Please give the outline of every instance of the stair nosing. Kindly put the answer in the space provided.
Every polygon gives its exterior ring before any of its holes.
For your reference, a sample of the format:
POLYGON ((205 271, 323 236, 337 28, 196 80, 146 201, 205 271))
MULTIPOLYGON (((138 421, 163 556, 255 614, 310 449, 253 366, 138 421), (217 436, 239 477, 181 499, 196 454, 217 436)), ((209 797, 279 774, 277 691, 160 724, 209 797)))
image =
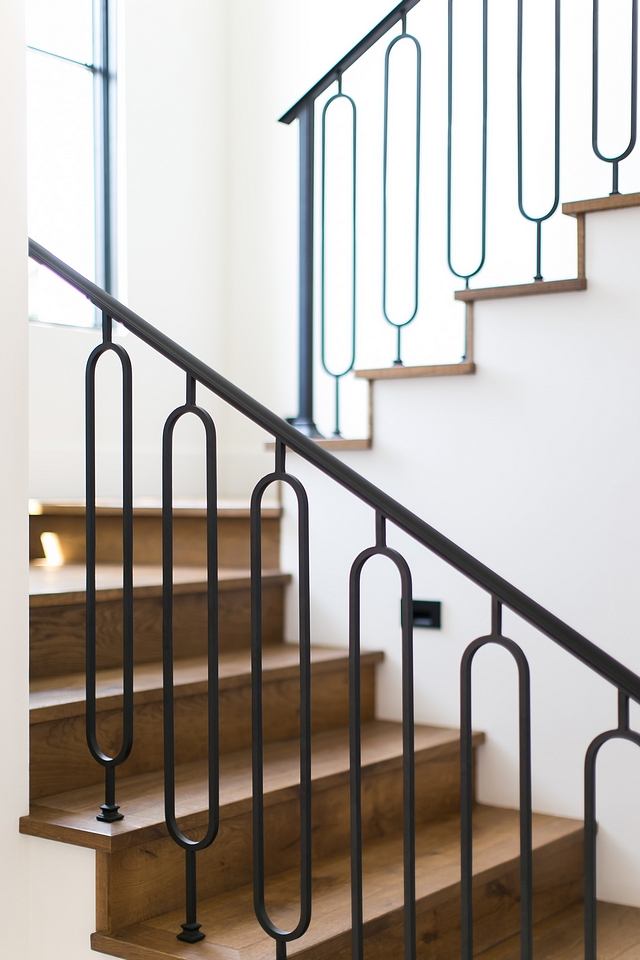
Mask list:
MULTIPOLYGON (((30 725, 86 715, 84 673, 76 673, 59 678, 53 677, 35 681, 34 685, 46 686, 46 690, 55 690, 53 684, 57 679, 71 681, 78 679, 77 695, 69 694, 69 699, 58 703, 38 706, 35 700, 38 691, 33 691, 30 709, 30 725)), ((313 646, 312 651, 312 670, 314 674, 330 673, 342 669, 349 656, 348 649, 313 646), (319 654, 319 659, 313 659, 313 652, 333 651, 334 657, 319 654)), ((159 680, 156 686, 134 691, 134 706, 162 701, 162 661, 150 661, 138 664, 138 668, 157 668, 159 680)), ((251 685, 250 651, 246 650, 246 667, 238 667, 237 672, 220 677, 219 690, 235 689, 251 685)), ((299 668, 297 663, 270 666, 268 660, 263 664, 263 676, 271 683, 297 676, 299 668)), ((205 694, 209 688, 206 678, 174 683, 174 697, 179 698, 205 694)), ((123 703, 123 693, 101 693, 98 685, 96 700, 97 713, 120 709, 123 703)), ((363 666, 375 665, 383 660, 384 654, 378 651, 361 651, 361 662, 363 666)), ((175 661, 176 665, 199 664, 206 668, 206 656, 175 661)), ((292 654, 299 647, 295 644, 275 644, 265 647, 265 653, 273 652, 290 645, 292 654)), ((98 671, 98 680, 101 674, 118 675, 117 669, 98 671)), ((224 665, 224 653, 220 658, 224 665)))
MULTIPOLYGON (((74 591, 43 593, 30 593, 29 598, 30 610, 35 608, 86 604, 86 590, 75 590, 74 591)), ((218 591, 222 592, 249 589, 251 584, 251 575, 249 570, 239 570, 219 568, 218 591)), ((206 593, 207 587, 206 576, 202 580, 173 584, 173 595, 177 595, 206 593)), ((290 574, 277 570, 264 569, 261 578, 270 586, 280 586, 289 584, 293 578, 290 574)), ((133 593, 135 599, 162 598, 163 588, 161 580, 158 584, 139 586, 134 586, 133 593)), ((118 588, 105 588, 96 590, 96 603, 123 599, 123 588, 118 588)))
MULTIPOLYGON (((165 820, 158 817, 152 823, 135 825, 129 829, 130 819, 113 824, 98 823, 92 813, 84 827, 63 822, 84 815, 47 804, 47 796, 32 802, 30 814, 20 820, 21 832, 110 852, 132 847, 168 836, 165 820)), ((400 770, 402 765, 401 723, 375 720, 363 723, 363 772, 365 777, 374 777, 385 771, 400 770), (366 737, 367 731, 384 733, 391 726, 398 734, 397 748, 389 748, 394 752, 367 760, 366 755, 369 746, 366 737)), ((416 724, 416 730, 424 736, 442 737, 439 741, 416 747, 416 763, 427 763, 459 754, 459 730, 416 724)), ((238 758, 246 763, 246 784, 243 795, 220 804, 220 820, 228 819, 251 811, 251 750, 245 749, 221 757, 222 765, 232 769, 238 758)), ((348 750, 344 759, 340 759, 338 768, 330 771, 319 769, 312 775, 315 791, 328 790, 349 780, 348 750)), ((293 780, 265 791, 265 807, 272 806, 299 795, 299 784, 293 780)), ((208 809, 204 806, 178 817, 180 830, 190 830, 205 825, 208 819, 208 809)), ((136 781, 143 785, 153 780, 158 780, 157 793, 162 794, 162 770, 126 778, 129 783, 136 781)), ((176 768, 176 776, 179 781, 179 771, 203 770, 202 781, 206 780, 206 761, 202 760, 176 768)), ((96 810, 100 802, 101 784, 70 791, 75 796, 83 791, 96 794, 96 810)), ((316 744, 339 735, 337 730, 314 734, 312 739, 316 744)), ((483 733, 474 733, 473 745, 478 746, 485 741, 483 733)), ((340 731, 347 746, 349 732, 343 727, 340 731)), ((271 744, 266 746, 275 756, 279 745, 271 744)), ((281 741, 280 745, 297 745, 299 740, 281 741)), ((58 793, 49 799, 57 801, 66 795, 58 793)), ((264 767, 268 778, 268 763, 264 767)))

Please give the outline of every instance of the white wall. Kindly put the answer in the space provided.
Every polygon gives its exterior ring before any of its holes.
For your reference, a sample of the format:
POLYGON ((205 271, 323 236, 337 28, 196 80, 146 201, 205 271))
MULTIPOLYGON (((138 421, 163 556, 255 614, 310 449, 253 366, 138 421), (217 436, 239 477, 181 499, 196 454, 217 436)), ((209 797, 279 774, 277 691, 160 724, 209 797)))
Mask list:
MULTIPOLYGON (((476 377, 378 382, 375 387, 375 440, 372 452, 340 455, 349 463, 634 670, 640 671, 635 632, 635 587, 638 576, 638 383, 635 369, 639 332, 634 283, 640 251, 640 213, 633 210, 591 216, 587 222, 588 292, 476 305, 476 377)), ((231 260, 227 363, 234 379, 287 415, 296 412, 289 366, 295 346, 296 131, 272 124, 390 5, 277 2, 232 6, 230 57, 234 67, 229 206, 238 213, 228 227, 237 253, 231 260)), ((616 692, 513 616, 505 615, 505 629, 524 646, 532 666, 534 707, 534 806, 539 811, 581 817, 584 750, 592 737, 616 722, 616 692)), ((425 47, 430 182, 425 176, 424 281, 428 293, 415 328, 412 362, 456 361, 462 314, 452 303, 453 282, 445 276, 443 166, 446 130, 444 53, 445 5, 421 4, 409 20, 425 47)), ((528 281, 533 273, 533 228, 518 217, 515 184, 514 7, 504 2, 492 6, 489 254, 486 276, 475 284, 528 281)), ((392 533, 389 540, 403 547, 414 568, 415 597, 443 600, 444 630, 416 632, 417 708, 420 720, 457 726, 459 659, 466 643, 489 630, 489 604, 479 591, 402 536, 392 533)), ((373 542, 371 512, 294 456, 291 465, 309 487, 312 516, 313 635, 316 643, 346 643, 348 568, 358 550, 373 542)), ((640 756, 613 745, 603 754, 599 779, 600 898, 640 905, 640 824, 633 806, 640 789, 640 756)), ((564 7, 563 139, 562 200, 602 195, 610 190, 609 169, 590 156, 588 4, 580 0, 564 7)), ((512 668, 501 652, 485 651, 478 660, 474 722, 489 738, 481 753, 479 792, 485 802, 517 804, 517 750, 512 668)), ((364 643, 388 652, 380 674, 379 715, 398 717, 400 664, 397 590, 373 563, 366 579, 364 643)), ((545 230, 545 277, 575 276, 575 221, 560 215, 545 230)), ((380 331, 379 274, 369 249, 370 270, 362 271, 363 298, 373 309, 361 311, 368 338, 363 349, 376 350, 389 334, 380 331)), ((260 443, 247 432, 236 436, 237 488, 248 489, 259 468, 260 443)), ((286 497, 283 567, 296 570, 293 503, 286 497)), ((638 190, 639 154, 621 168, 621 189, 638 190)), ((324 429, 331 423, 318 363, 318 416, 324 429)), ((361 151, 363 173, 380 158, 365 138, 361 151)), ((294 596, 290 598, 290 637, 295 636, 294 596)))
MULTIPOLYGON (((635 641, 634 587, 638 577, 637 328, 634 282, 640 220, 638 210, 590 216, 588 221, 588 292, 477 305, 476 377, 378 383, 375 388, 375 446, 369 453, 345 454, 347 461, 633 669, 640 670, 635 641)), ((277 117, 389 8, 387 1, 283 0, 190 4, 178 14, 171 4, 125 0, 127 267, 129 304, 282 415, 295 414, 297 130, 277 124, 277 117)), ((504 626, 531 657, 534 696, 535 809, 580 817, 581 757, 591 736, 615 722, 615 693, 547 641, 508 615, 504 626)), ((32 327, 32 496, 82 495, 82 368, 95 332, 32 327)), ((465 643, 488 629, 488 602, 474 588, 395 533, 413 565, 416 597, 443 600, 444 630, 416 633, 418 716, 424 721, 457 725, 457 666, 465 643)), ((293 457, 290 465, 309 485, 313 527, 314 639, 322 644, 346 642, 346 579, 350 561, 374 534, 369 511, 293 457)), ((633 801, 640 787, 638 757, 620 758, 612 747, 601 773, 601 898, 640 905, 640 835, 633 801)), ((486 651, 478 662, 474 722, 489 738, 481 753, 480 794, 484 801, 514 804, 517 772, 512 669, 501 655, 486 651)), ((126 336, 136 366, 137 494, 152 495, 159 491, 158 443, 163 414, 181 399, 182 382, 126 336)), ((380 715, 398 716, 398 606, 384 573, 367 574, 365 643, 388 652, 380 677, 380 715)), ((243 496, 270 463, 259 432, 233 415, 220 414, 223 494, 243 496)), ((505 261, 496 255, 486 282, 527 279, 523 259, 531 238, 514 218, 491 235, 507 244, 508 279, 497 271, 505 261)), ((108 402, 102 412, 102 494, 117 494, 117 434, 108 402)), ((196 440, 187 436, 178 456, 182 495, 200 493, 196 440)), ((439 350, 459 343, 444 322, 452 286, 439 293, 429 319, 439 350)), ((563 199, 608 192, 606 171, 598 169, 593 181, 580 168, 563 199)), ((565 272, 573 264, 572 222, 559 219, 552 238, 565 272)), ((493 82, 503 98, 497 114, 512 119, 514 105, 502 80, 514 66, 504 50, 493 82)), ((585 37, 582 0, 566 7, 568 35, 585 37)), ((584 91, 587 66, 581 61, 564 88, 569 102, 584 91)), ((490 188, 513 204, 513 182, 498 164, 490 188)), ((284 567, 295 570, 290 512, 285 521, 284 567)), ((430 70, 443 60, 437 33, 427 30, 430 70)), ((586 127, 581 113, 567 149, 575 157, 586 127)), ((513 30, 512 13, 496 5, 495 20, 513 30)), ((442 190, 431 230, 442 232, 442 190)), ((445 275, 442 251, 434 275, 445 275)), ((377 288, 378 278, 364 275, 363 282, 377 288)), ((441 8, 428 6, 443 27, 441 8)))
MULTIPOLYGON (((118 176, 121 227, 121 298, 134 310, 215 367, 222 368, 225 304, 224 174, 225 164, 225 1, 196 0, 183 7, 156 0, 121 0, 118 9, 119 43, 119 128, 120 162, 118 176)), ((30 493, 34 498, 82 497, 84 481, 84 366, 90 350, 100 341, 98 331, 31 323, 31 395, 30 493)), ((117 341, 130 352, 134 366, 136 496, 158 496, 160 491, 159 441, 165 415, 184 400, 184 377, 127 334, 117 341)), ((99 376, 98 495, 113 497, 119 493, 119 386, 117 364, 107 361, 99 376)), ((184 497, 202 495, 200 433, 186 425, 178 429, 175 461, 177 492, 184 497)))
POLYGON ((0 757, 2 809, 0 824, 0 950, 4 956, 23 954, 28 937, 30 843, 17 832, 17 818, 28 810, 28 619, 26 498, 27 494, 27 445, 26 228, 26 148, 24 38, 24 12, 22 0, 9 0, 0 7, 0 83, 4 94, 0 100, 0 126, 4 134, 0 156, 0 324, 3 348, 0 354, 0 400, 3 412, 0 428, 0 443, 3 453, 0 463, 0 520, 3 548, 0 560, 0 601, 3 611, 1 644, 3 667, 0 678, 0 757))
MULTIPOLYGON (((343 455, 345 460, 441 531, 636 672, 640 672, 636 606, 640 561, 639 457, 640 397, 636 359, 640 343, 636 282, 640 242, 640 210, 592 214, 587 222, 588 292, 477 304, 477 373, 475 377, 377 382, 375 389, 375 444, 371 453, 343 455)), ((522 645, 532 665, 534 806, 537 811, 582 817, 583 759, 588 742, 597 734, 616 725, 617 692, 515 616, 505 614, 505 632, 522 645)), ((489 598, 399 532, 390 532, 389 541, 404 551, 413 568, 415 597, 443 601, 443 630, 415 632, 417 717, 422 721, 453 726, 459 724, 458 668, 466 643, 490 630, 489 598)), ((306 483, 311 499, 314 640, 324 644, 347 643, 347 571, 357 552, 374 541, 373 516, 369 510, 293 456, 290 468, 306 483)), ((640 755, 628 747, 605 750, 599 777, 600 898, 640 906, 640 828, 636 800, 640 787, 640 755)), ((515 670, 503 651, 479 654, 475 672, 474 725, 487 733, 487 744, 480 750, 479 797, 486 802, 517 806, 517 763, 515 670)), ((379 710, 382 717, 400 716, 399 606, 397 576, 379 560, 365 577, 363 645, 387 651, 380 673, 379 710)), ((286 559, 293 569, 293 530, 289 531, 286 559)))

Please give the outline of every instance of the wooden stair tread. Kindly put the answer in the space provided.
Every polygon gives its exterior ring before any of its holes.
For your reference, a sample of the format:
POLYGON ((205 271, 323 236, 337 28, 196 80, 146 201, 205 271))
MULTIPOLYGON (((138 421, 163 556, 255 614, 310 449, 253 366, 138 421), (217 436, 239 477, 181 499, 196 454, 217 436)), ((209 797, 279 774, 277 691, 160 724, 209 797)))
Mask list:
POLYGON ((468 375, 476 373, 476 366, 474 362, 463 362, 449 364, 438 364, 415 366, 408 366, 400 365, 382 368, 359 369, 354 371, 355 377, 369 380, 418 378, 463 375, 468 375))
MULTIPOLYGON (((103 785, 99 784, 43 798, 32 804, 30 816, 21 819, 21 831, 111 852, 165 836, 163 771, 159 770, 118 780, 118 799, 126 819, 114 824, 99 823, 95 817, 103 798, 103 785)), ((299 743, 298 739, 264 744, 265 773, 265 805, 269 806, 297 794, 299 779, 299 743)), ((349 738, 347 729, 341 728, 314 734, 312 738, 312 774, 316 789, 328 789, 349 777, 349 738)), ((362 760, 364 775, 374 775, 382 769, 397 769, 401 777, 402 755, 402 732, 400 724, 388 721, 371 721, 362 725, 362 760)), ((186 830, 204 826, 208 818, 207 761, 198 761, 176 767, 177 808, 181 829, 186 830)), ((251 810, 251 751, 247 749, 220 756, 220 785, 221 819, 229 818, 251 810)), ((416 759, 418 763, 459 753, 459 731, 443 728, 415 726, 416 759)), ((475 746, 483 742, 483 735, 475 734, 475 746)))
MULTIPOLYGON (((533 926, 534 957, 538 960, 584 960, 584 909, 582 904, 577 904, 533 926)), ((637 960, 640 956, 640 909, 602 902, 598 903, 598 960, 637 960)), ((520 960, 520 937, 511 937, 489 950, 477 955, 476 960, 520 960)))
MULTIPOLYGON (((85 672, 32 680, 30 686, 30 723, 36 723, 85 714, 85 672)), ((207 693, 207 657, 175 659, 174 668, 174 694, 176 698, 207 693)), ((273 681, 298 676, 299 648, 297 644, 284 643, 263 648, 263 669, 266 679, 273 681)), ((221 653, 219 659, 220 690, 251 685, 251 655, 249 649, 232 653, 221 653)), ((156 661, 136 664, 134 674, 134 696, 136 704, 162 700, 162 662, 156 661)), ((122 703, 122 671, 118 669, 97 670, 97 712, 120 708, 122 703)), ((311 658, 315 674, 330 671, 348 662, 348 651, 344 648, 312 647, 311 658)), ((362 651, 362 666, 382 662, 383 653, 362 651)))
MULTIPOLYGON (((172 911, 114 934, 95 933, 91 941, 94 949, 119 957, 154 960, 161 957, 257 960, 273 954, 273 942, 265 935, 254 916, 252 886, 247 886, 199 903, 198 919, 207 935, 204 941, 191 947, 175 939, 184 920, 183 911, 172 911)), ((288 945, 288 956, 329 957, 333 955, 346 956, 350 941, 350 854, 346 853, 315 863, 313 918, 305 937, 288 945)), ((459 819, 454 817, 416 827, 416 895, 420 914, 459 897, 459 819)), ((365 930, 379 935, 401 919, 403 900, 402 838, 397 835, 365 844, 363 858, 365 930)), ((485 883, 503 874, 507 865, 517 865, 519 852, 519 815, 517 811, 477 806, 474 816, 474 878, 485 883)), ((298 922, 299 872, 292 870, 266 880, 268 903, 280 906, 271 908, 271 916, 282 926, 298 922)), ((583 828, 579 821, 533 815, 533 849, 553 848, 555 852, 581 841, 583 828)))
MULTIPOLYGON (((80 564, 69 564, 57 567, 31 564, 29 578, 30 607, 71 605, 85 602, 86 567, 80 564)), ((118 564, 98 564, 96 568, 97 602, 122 599, 122 567, 118 564)), ((134 598, 162 597, 162 567, 155 565, 133 565, 134 598)), ((174 584, 174 594, 207 592, 207 572, 205 567, 175 567, 173 572, 174 584)), ((218 590, 247 589, 250 585, 250 571, 245 569, 230 569, 220 568, 218 572, 218 590)), ((289 584, 291 576, 278 570, 262 570, 263 579, 274 585, 289 584)))
POLYGON ((579 201, 567 202, 562 204, 562 211, 564 215, 578 216, 582 214, 640 206, 640 193, 634 193, 632 194, 611 194, 604 197, 595 198, 579 201))
POLYGON ((476 301, 561 293, 587 290, 587 278, 579 277, 562 280, 546 281, 541 281, 519 284, 480 288, 468 288, 456 291, 454 295, 455 300, 469 303, 476 301))
MULTIPOLYGON (((52 501, 29 500, 29 514, 35 516, 47 515, 52 516, 86 516, 85 499, 72 499, 52 501)), ((207 513, 205 500, 194 499, 173 502, 173 516, 190 517, 206 517, 207 513)), ((247 501, 219 501, 217 507, 218 516, 232 519, 250 517, 250 509, 247 501)), ((153 498, 144 498, 134 502, 133 516, 141 516, 162 517, 161 500, 153 498)), ((97 501, 96 516, 122 516, 122 505, 116 500, 105 499, 97 501)), ((261 510, 261 517, 266 518, 279 518, 282 513, 281 507, 274 505, 265 506, 261 510)))

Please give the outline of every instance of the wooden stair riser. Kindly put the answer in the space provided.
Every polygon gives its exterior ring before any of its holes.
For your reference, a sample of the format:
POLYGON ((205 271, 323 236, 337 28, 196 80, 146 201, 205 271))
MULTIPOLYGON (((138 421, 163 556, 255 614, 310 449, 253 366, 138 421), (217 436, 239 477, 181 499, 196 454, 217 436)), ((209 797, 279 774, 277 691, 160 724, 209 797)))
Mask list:
MULTIPOLYGON (((519 861, 512 861, 499 870, 477 878, 474 883, 474 953, 485 951, 521 930, 519 861)), ((533 907, 534 922, 540 922, 583 899, 583 839, 579 836, 570 844, 554 844, 534 852, 533 907)), ((444 892, 437 904, 418 901, 417 916, 417 960, 459 960, 461 947, 460 908, 460 888, 457 884, 444 892)), ((404 934, 402 912, 397 910, 395 914, 365 925, 365 956, 381 960, 396 960, 403 956, 404 934)), ((308 950, 291 951, 291 955, 306 960, 352 960, 350 937, 340 936, 308 950)))
MULTIPOLYGON (((111 932, 180 907, 184 902, 184 852, 169 837, 165 837, 111 853, 97 851, 98 901, 98 929, 111 932)), ((252 814, 247 811, 223 820, 213 846, 198 854, 198 895, 201 900, 215 896, 252 882, 252 814)), ((363 837, 364 842, 402 830, 402 773, 398 764, 381 764, 363 773, 362 785, 363 837)), ((340 777, 315 783, 312 804, 314 860, 327 857, 349 847, 349 778, 346 770, 340 777)), ((459 807, 459 754, 452 750, 449 755, 416 763, 416 823, 424 823, 453 814, 459 807)), ((275 802, 267 795, 265 811, 266 874, 272 876, 299 864, 299 813, 298 790, 289 789, 285 797, 275 802)), ((202 836, 203 829, 187 831, 189 837, 202 836)))
MULTIPOLYGON (((30 658, 32 679, 66 675, 84 670, 85 659, 86 611, 85 603, 30 607, 30 658)), ((207 615, 207 596, 204 592, 184 593, 174 595, 174 654, 176 658, 190 658, 206 654, 207 615)), ((221 652, 232 651, 250 646, 250 589, 245 588, 219 591, 219 643, 221 652)), ((134 599, 134 625, 135 659, 138 664, 162 659, 162 598, 155 596, 134 599)), ((108 600, 97 603, 97 669, 117 668, 122 664, 122 600, 108 600)), ((265 644, 275 644, 283 641, 284 584, 266 582, 263 587, 263 639, 265 644)))
MULTIPOLYGON (((83 564, 85 560, 85 517, 81 515, 45 515, 30 516, 30 560, 44 557, 40 536, 44 531, 58 534, 65 564, 83 564)), ((248 568, 250 564, 250 522, 248 517, 222 517, 218 517, 218 546, 220 566, 231 568, 248 568)), ((205 566, 207 561, 206 544, 206 518, 174 516, 174 563, 179 566, 205 566)), ((156 565, 162 563, 162 521, 160 516, 135 516, 134 521, 134 563, 156 565)), ((97 541, 96 562, 101 563, 120 563, 122 559, 122 517, 98 515, 96 525, 97 541)), ((275 569, 279 567, 280 520, 276 518, 262 518, 262 539, 263 567, 275 569)))
MULTIPOLYGON (((84 711, 78 715, 31 724, 31 799, 102 782, 105 772, 92 758, 86 745, 85 716, 84 711)), ((119 776, 129 776, 163 768, 163 718, 161 692, 154 691, 155 700, 149 702, 147 694, 136 703, 134 721, 134 746, 130 757, 119 769, 119 776)), ((266 670, 263 676, 263 717, 265 742, 296 738, 299 731, 299 680, 295 677, 271 680, 266 670)), ((347 664, 343 662, 338 669, 312 677, 312 719, 314 732, 342 727, 348 724, 349 710, 347 664)), ((204 693, 175 698, 176 761, 184 763, 207 758, 207 699, 204 693)), ((241 686, 222 686, 220 692, 220 740, 222 752, 227 753, 249 747, 251 743, 251 686, 246 682, 241 686)), ((120 708, 98 712, 97 719, 98 741, 106 752, 118 750, 121 742, 122 716, 120 708)), ((374 719, 374 664, 362 667, 362 715, 364 721, 374 719)))

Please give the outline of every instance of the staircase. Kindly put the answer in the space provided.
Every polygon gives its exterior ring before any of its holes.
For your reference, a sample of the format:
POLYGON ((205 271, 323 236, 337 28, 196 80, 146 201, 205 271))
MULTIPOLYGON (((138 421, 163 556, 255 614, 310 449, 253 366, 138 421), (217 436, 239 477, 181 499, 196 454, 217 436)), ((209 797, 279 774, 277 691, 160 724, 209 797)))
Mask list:
MULTIPOLYGON (((111 824, 96 820, 103 797, 103 772, 90 755, 85 741, 84 612, 84 506, 43 503, 30 519, 32 570, 31 605, 31 812, 20 824, 22 833, 96 849, 97 918, 93 949, 128 960, 202 957, 256 960, 273 956, 273 942, 255 919, 252 884, 249 510, 220 506, 220 831, 198 862, 198 916, 207 938, 192 945, 176 939, 184 916, 184 855, 168 834, 164 812, 161 635, 161 510, 152 506, 134 508, 134 605, 136 630, 135 737, 133 752, 118 771, 118 797, 125 819, 111 824), (44 531, 56 534, 64 565, 45 566, 39 538, 44 531)), ((288 947, 291 957, 351 958, 351 882, 349 808, 349 667, 347 650, 313 647, 312 652, 313 917, 307 933, 288 947)), ((283 598, 289 576, 278 569, 280 509, 262 509, 265 648, 263 656, 264 774, 267 900, 272 915, 285 927, 296 923, 299 909, 299 647, 283 640, 283 598)), ((393 959, 403 954, 403 797, 401 724, 375 719, 375 668, 382 654, 361 652, 363 870, 365 956, 393 959)), ((456 730, 415 726, 417 956, 445 960, 460 956, 460 737, 456 730)), ((206 616, 204 612, 206 511, 193 505, 174 509, 176 606, 175 625, 176 770, 178 825, 191 838, 203 835, 208 821, 206 616)), ((473 889, 476 955, 488 960, 519 957, 520 896, 519 889, 520 822, 517 811, 475 805, 473 889)), ((581 957, 583 828, 578 821, 533 815, 533 900, 536 958, 581 957)), ((104 505, 97 510, 98 612, 98 737, 103 750, 117 749, 121 739, 122 683, 118 662, 121 631, 121 510, 104 505)), ((600 942, 609 958, 640 956, 640 911, 601 904, 600 942)), ((473 757, 485 738, 473 734, 473 757)))

